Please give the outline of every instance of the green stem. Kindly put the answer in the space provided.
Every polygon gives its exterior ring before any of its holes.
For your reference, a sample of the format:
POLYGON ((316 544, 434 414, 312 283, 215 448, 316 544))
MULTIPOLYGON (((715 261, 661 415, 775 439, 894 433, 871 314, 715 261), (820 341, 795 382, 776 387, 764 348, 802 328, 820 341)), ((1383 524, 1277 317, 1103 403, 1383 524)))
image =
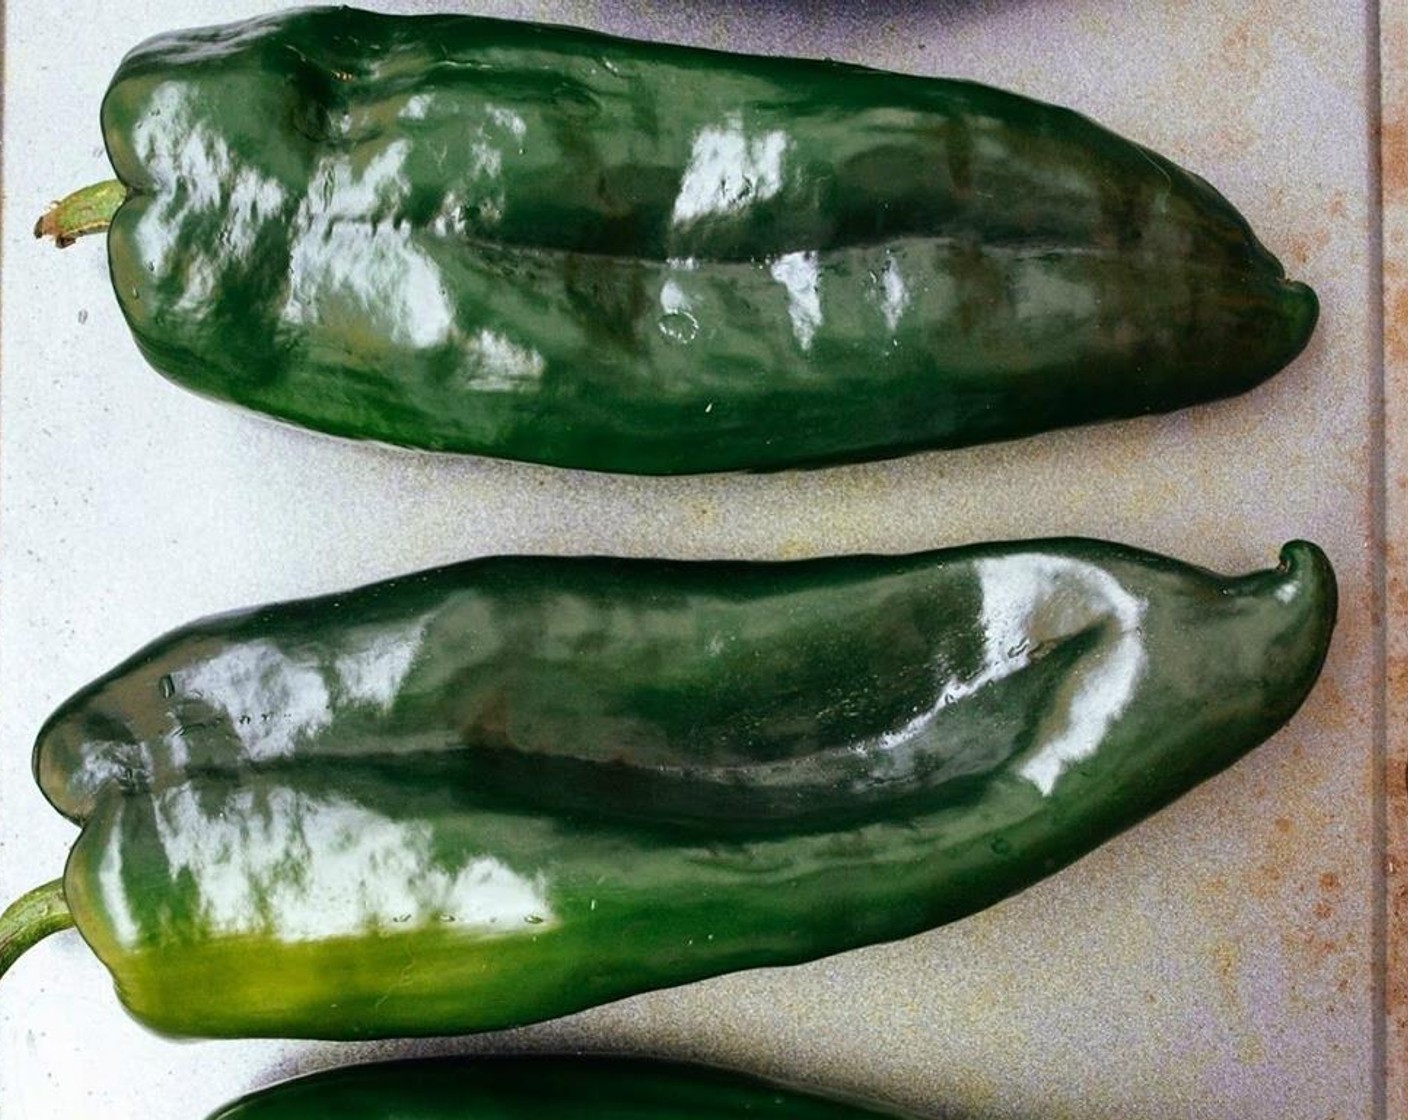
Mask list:
POLYGON ((0 916, 0 978, 4 975, 15 961, 32 946, 49 935, 73 926, 74 922, 65 900, 62 879, 56 879, 26 893, 9 906, 0 916))
POLYGON ((127 188, 119 180, 109 180, 88 186, 76 191, 54 204, 36 223, 34 233, 36 238, 53 237, 58 248, 64 248, 71 244, 80 236, 105 230, 116 212, 127 197, 127 188))

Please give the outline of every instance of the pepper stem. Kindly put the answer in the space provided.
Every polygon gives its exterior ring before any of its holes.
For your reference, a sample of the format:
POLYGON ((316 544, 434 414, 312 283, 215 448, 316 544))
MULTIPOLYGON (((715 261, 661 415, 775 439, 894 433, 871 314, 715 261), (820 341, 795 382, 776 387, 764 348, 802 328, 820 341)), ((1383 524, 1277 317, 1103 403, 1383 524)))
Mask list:
POLYGON ((56 203, 35 223, 34 234, 36 238, 53 237, 58 248, 65 248, 81 236, 106 230, 113 216, 127 197, 127 188, 120 180, 109 180, 81 188, 56 203))
POLYGON ((74 925, 74 921, 66 902, 61 879, 57 879, 25 893, 0 914, 0 978, 4 975, 15 961, 26 951, 45 937, 74 925))

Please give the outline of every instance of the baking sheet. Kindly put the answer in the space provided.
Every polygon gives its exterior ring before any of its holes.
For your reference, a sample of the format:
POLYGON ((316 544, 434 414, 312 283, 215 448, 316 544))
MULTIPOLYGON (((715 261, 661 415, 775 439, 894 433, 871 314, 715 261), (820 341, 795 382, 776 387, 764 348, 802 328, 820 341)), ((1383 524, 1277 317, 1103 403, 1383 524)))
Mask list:
MULTIPOLYGON (((777 558, 862 550, 905 551, 985 539, 1070 534, 1110 537, 1231 572, 1271 564, 1282 541, 1304 536, 1326 547, 1340 575, 1343 614, 1323 680, 1293 724, 1242 763, 1061 874, 986 913, 923 936, 794 968, 747 973, 645 996, 521 1032, 412 1043, 175 1042, 152 1035, 121 1012, 106 974, 71 931, 36 947, 0 985, 0 1117, 190 1120, 258 1084, 352 1060, 427 1052, 580 1049, 693 1057, 894 1101, 935 1116, 1294 1120, 1387 1117, 1387 1072, 1404 1061, 1384 1032, 1384 968, 1392 879, 1383 834, 1402 801, 1385 783, 1390 624, 1408 605, 1385 597, 1385 511, 1403 528, 1402 447, 1386 484, 1378 131, 1379 28, 1375 6, 1066 0, 912 3, 478 3, 432 7, 574 23, 627 34, 750 51, 830 56, 899 70, 970 77, 1073 106, 1207 176, 1241 209, 1270 248, 1322 297, 1322 324, 1306 354, 1284 373, 1243 398, 1177 414, 982 448, 820 472, 672 480, 606 477, 341 444, 235 413, 172 388, 141 362, 112 298, 100 239, 58 253, 29 239, 34 218, 54 196, 109 175, 97 125, 97 103, 122 53, 150 33, 274 10, 272 4, 156 0, 122 5, 10 1, 5 12, 3 275, 0 327, 0 900, 57 875, 75 832, 46 806, 28 775, 28 749, 41 720, 64 696, 161 631, 207 612, 342 587, 465 556, 508 551, 777 558)), ((431 11, 430 3, 382 3, 384 10, 431 11)))

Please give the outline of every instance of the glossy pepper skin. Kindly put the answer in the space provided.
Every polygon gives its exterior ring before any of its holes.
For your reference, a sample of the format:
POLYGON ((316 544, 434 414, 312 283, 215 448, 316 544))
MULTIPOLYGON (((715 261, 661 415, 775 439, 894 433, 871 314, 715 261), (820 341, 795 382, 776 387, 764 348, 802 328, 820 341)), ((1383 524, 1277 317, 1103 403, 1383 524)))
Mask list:
POLYGON ((837 63, 743 56, 623 40, 585 31, 457 16, 387 16, 342 8, 309 10, 151 39, 124 59, 103 102, 102 124, 111 161, 128 193, 108 232, 111 272, 121 307, 144 354, 161 372, 196 392, 335 435, 595 470, 668 474, 817 465, 1023 436, 1052 428, 1169 410, 1246 391, 1301 351, 1318 317, 1313 291, 1290 281, 1233 207, 1203 180, 1072 112, 977 84, 884 73, 837 63))
POLYGON ((61 705, 39 734, 34 765, 44 794, 82 827, 62 883, 73 918, 136 1017, 164 1032, 187 1035, 361 1037, 465 1032, 541 1020, 635 993, 739 969, 791 963, 923 931, 981 909, 1051 873, 1236 760, 1292 716, 1318 674, 1335 619, 1334 573, 1315 545, 1287 544, 1279 568, 1230 579, 1115 544, 1059 539, 918 554, 757 563, 518 557, 481 559, 340 594, 209 618, 165 635, 61 705))
POLYGON ((659 1061, 599 1057, 507 1058, 492 1057, 387 1062, 354 1066, 296 1079, 250 1095, 213 1114, 208 1120, 619 1120, 736 1120, 761 1116, 800 1120, 903 1120, 912 1114, 804 1091, 772 1081, 709 1067, 659 1061))

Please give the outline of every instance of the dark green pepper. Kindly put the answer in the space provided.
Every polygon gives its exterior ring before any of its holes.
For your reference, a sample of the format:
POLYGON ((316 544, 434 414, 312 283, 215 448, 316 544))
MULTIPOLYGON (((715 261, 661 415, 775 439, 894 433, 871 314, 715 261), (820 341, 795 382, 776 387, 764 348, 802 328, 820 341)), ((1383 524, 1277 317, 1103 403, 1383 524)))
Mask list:
POLYGON ((1115 544, 1062 539, 919 554, 758 563, 546 558, 485 558, 328 597, 213 617, 165 635, 64 703, 41 730, 34 759, 40 787, 60 812, 84 825, 63 877, 0 925, 0 955, 51 928, 62 897, 134 1015, 175 1034, 357 1037, 464 1032, 541 1020, 642 991, 748 967, 786 964, 919 932, 990 905, 1065 865, 1237 759, 1291 717, 1318 675, 1336 615, 1333 570, 1313 544, 1287 544, 1279 568, 1230 579, 1115 544))
POLYGON ((1074 113, 976 84, 890 74, 835 63, 740 56, 464 16, 393 17, 341 8, 308 11, 154 38, 124 59, 102 104, 103 135, 120 182, 81 192, 40 224, 62 241, 105 224, 115 292, 142 351, 157 369, 196 392, 338 435, 605 471, 681 473, 813 465, 1016 437, 1063 426, 1175 409, 1251 389, 1303 349, 1318 315, 1313 291, 1285 275, 1234 208, 1203 180, 1074 113))
POLYGON ((899 1120, 908 1115, 892 1109, 809 1092, 768 1080, 699 1065, 602 1057, 494 1057, 387 1062, 354 1066, 295 1079, 247 1096, 212 1115, 208 1120, 598 1120, 736 1120, 761 1116, 799 1120, 899 1120))

